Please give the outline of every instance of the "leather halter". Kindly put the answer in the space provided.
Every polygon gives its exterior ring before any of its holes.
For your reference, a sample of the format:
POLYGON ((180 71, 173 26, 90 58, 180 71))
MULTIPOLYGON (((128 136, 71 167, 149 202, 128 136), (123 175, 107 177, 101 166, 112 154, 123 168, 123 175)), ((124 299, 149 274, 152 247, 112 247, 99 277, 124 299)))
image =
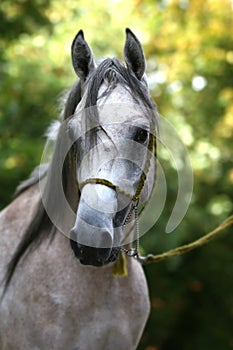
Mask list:
POLYGON ((150 133, 148 147, 148 154, 144 170, 141 175, 139 183, 135 193, 133 195, 120 188, 120 187, 114 184, 110 181, 102 178, 89 178, 81 182, 78 186, 80 190, 87 184, 99 184, 104 185, 130 198, 132 203, 130 211, 127 216, 123 225, 124 226, 129 221, 133 211, 134 211, 135 215, 136 229, 136 243, 135 248, 127 249, 121 246, 120 248, 122 253, 134 258, 140 260, 139 249, 139 242, 140 234, 139 230, 138 213, 138 205, 142 191, 144 187, 146 181, 147 175, 149 171, 152 154, 156 157, 156 138, 153 133, 150 133))
POLYGON ((144 170, 141 175, 139 183, 134 195, 133 195, 122 189, 118 186, 114 184, 110 181, 102 178, 89 178, 85 180, 78 184, 79 189, 82 190, 83 187, 87 184, 99 184, 104 185, 115 190, 117 192, 121 193, 131 199, 132 202, 138 203, 140 199, 141 194, 145 184, 150 165, 151 156, 152 154, 156 154, 156 140, 155 136, 151 133, 150 132, 148 147, 148 154, 144 170))

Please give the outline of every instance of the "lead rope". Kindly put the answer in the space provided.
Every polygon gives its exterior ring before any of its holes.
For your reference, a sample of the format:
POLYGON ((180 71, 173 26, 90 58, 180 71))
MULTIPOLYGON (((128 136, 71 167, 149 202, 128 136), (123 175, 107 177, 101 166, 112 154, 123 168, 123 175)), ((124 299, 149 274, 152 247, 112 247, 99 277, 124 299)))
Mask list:
POLYGON ((121 251, 120 258, 113 267, 113 275, 122 277, 127 276, 127 266, 125 254, 130 257, 133 257, 142 264, 147 264, 159 261, 186 253, 194 249, 202 246, 207 243, 212 239, 216 237, 218 234, 222 232, 227 228, 233 225, 233 215, 229 216, 228 218, 212 231, 206 234, 200 238, 195 241, 190 243, 160 254, 155 255, 149 254, 147 256, 143 257, 139 255, 139 232, 138 213, 138 209, 136 204, 133 208, 134 209, 136 225, 136 244, 135 249, 126 249, 121 246, 121 251))

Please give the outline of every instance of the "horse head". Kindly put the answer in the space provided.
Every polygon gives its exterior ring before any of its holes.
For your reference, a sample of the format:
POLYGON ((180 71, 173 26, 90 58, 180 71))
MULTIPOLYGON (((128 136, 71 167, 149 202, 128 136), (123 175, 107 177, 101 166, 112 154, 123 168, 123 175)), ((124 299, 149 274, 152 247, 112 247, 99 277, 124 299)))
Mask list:
POLYGON ((153 188, 155 176, 155 163, 153 155, 155 151, 155 133, 157 116, 155 108, 150 98, 145 75, 145 57, 140 43, 136 37, 130 30, 126 28, 126 40, 124 48, 124 57, 126 66, 116 58, 108 58, 96 63, 93 57, 92 51, 85 39, 82 31, 78 32, 73 42, 71 52, 73 67, 80 81, 74 90, 79 97, 75 97, 75 92, 71 93, 72 98, 67 98, 66 111, 73 110, 69 106, 77 100, 73 114, 67 116, 68 134, 72 141, 72 146, 75 156, 75 173, 79 195, 79 202, 76 209, 76 219, 70 234, 71 247, 82 264, 100 266, 116 260, 118 256, 122 245, 132 241, 131 231, 133 224, 133 207, 143 204, 149 199, 153 188))

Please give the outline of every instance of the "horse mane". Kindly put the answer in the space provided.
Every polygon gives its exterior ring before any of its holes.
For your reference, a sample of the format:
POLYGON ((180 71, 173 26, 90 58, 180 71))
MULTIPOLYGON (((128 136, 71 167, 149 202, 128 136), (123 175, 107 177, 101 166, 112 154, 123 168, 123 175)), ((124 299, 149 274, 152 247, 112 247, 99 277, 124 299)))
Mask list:
MULTIPOLYGON (((115 58, 108 58, 103 60, 85 82, 81 81, 77 81, 69 91, 63 103, 62 121, 69 120, 75 113, 76 108, 82 98, 82 94, 83 90, 87 90, 85 105, 87 109, 86 122, 88 125, 93 120, 98 121, 98 112, 97 108, 88 108, 97 104, 99 89, 103 82, 107 82, 107 88, 103 95, 109 95, 118 83, 122 84, 132 96, 137 103, 142 103, 152 115, 152 122, 156 124, 156 114, 155 107, 150 97, 146 86, 143 81, 139 81, 135 75, 124 66, 122 62, 115 58)), ((62 122, 58 133, 52 158, 49 164, 41 165, 35 169, 30 178, 22 183, 17 189, 16 195, 20 194, 32 186, 36 184, 43 178, 46 184, 45 185, 46 196, 51 203, 59 203, 56 193, 52 192, 51 187, 55 188, 56 182, 60 180, 56 178, 56 169, 55 165, 60 164, 63 168, 62 176, 64 192, 73 209, 78 205, 79 194, 77 188, 76 199, 73 203, 69 196, 69 188, 73 194, 76 184, 76 166, 74 154, 75 152, 74 146, 70 149, 65 160, 64 165, 59 163, 59 159, 60 151, 64 145, 63 141, 64 135, 68 138, 67 130, 62 129, 62 122)), ((40 198, 31 219, 30 223, 26 228, 22 239, 8 264, 4 282, 5 286, 4 292, 5 292, 11 280, 17 266, 22 257, 34 250, 43 240, 49 236, 53 239, 56 228, 51 221, 45 209, 41 198, 40 198)), ((95 134, 93 131, 91 139, 95 144, 95 134)))

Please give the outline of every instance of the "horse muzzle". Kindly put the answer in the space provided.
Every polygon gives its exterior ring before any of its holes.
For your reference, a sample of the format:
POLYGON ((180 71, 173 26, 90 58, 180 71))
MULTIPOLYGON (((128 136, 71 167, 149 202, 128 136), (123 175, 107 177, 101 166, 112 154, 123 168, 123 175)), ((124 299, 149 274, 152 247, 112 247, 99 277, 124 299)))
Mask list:
POLYGON ((120 252, 120 248, 116 247, 111 248, 96 248, 88 246, 83 245, 76 242, 71 239, 70 242, 75 255, 79 260, 81 264, 85 265, 98 266, 103 266, 110 263, 110 262, 114 262, 118 257, 120 252))
POLYGON ((107 186, 100 184, 86 184, 82 190, 75 223, 70 234, 70 243, 75 255, 80 261, 84 265, 102 266, 114 261, 118 258, 122 236, 122 226, 114 227, 114 223, 118 208, 117 195, 115 190, 107 186))

